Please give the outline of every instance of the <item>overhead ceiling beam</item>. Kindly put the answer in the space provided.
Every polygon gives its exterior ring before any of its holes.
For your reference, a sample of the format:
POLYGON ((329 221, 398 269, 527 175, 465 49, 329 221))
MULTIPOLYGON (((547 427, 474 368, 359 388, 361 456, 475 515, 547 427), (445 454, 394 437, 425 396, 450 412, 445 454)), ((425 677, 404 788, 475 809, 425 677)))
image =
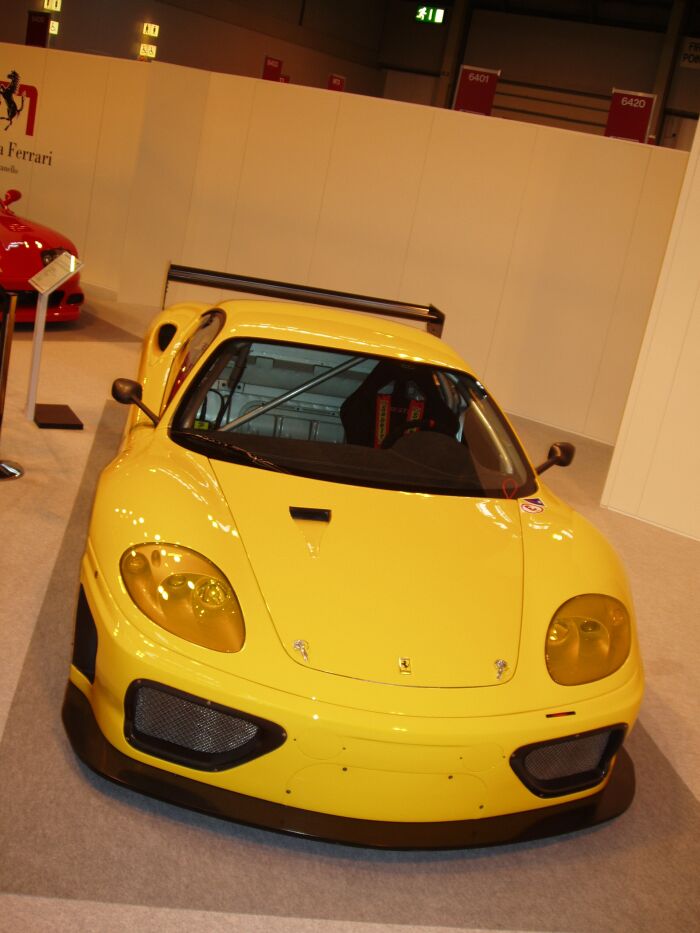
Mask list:
POLYGON ((657 69, 653 90, 656 95, 656 106, 652 118, 649 133, 651 143, 660 143, 662 126, 668 97, 683 30, 686 19, 688 5, 687 0, 674 0, 673 6, 671 10, 657 69))

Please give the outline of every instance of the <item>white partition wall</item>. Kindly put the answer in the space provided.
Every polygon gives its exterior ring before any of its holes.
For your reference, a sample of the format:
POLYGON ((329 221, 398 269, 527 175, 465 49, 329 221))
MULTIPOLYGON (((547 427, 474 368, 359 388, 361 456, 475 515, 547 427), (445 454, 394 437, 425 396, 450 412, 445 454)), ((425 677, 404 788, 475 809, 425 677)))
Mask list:
POLYGON ((528 174, 485 371, 488 379, 498 385, 505 405, 513 412, 530 418, 536 409, 538 420, 602 440, 613 442, 637 355, 675 205, 680 177, 668 174, 677 165, 676 152, 625 142, 606 139, 538 126, 528 174))
MULTIPOLYGON (((85 174, 92 179, 90 207, 85 234, 81 244, 89 280, 115 292, 119 289, 121 259, 129 228, 129 213, 133 183, 140 153, 146 97, 145 75, 134 68, 132 63, 118 60, 107 60, 105 95, 100 112, 106 116, 100 120, 99 140, 94 170, 85 174)), ((33 215, 40 218, 42 205, 32 204, 33 215)), ((79 136, 84 115, 80 114, 76 120, 76 131, 79 136)), ((67 193, 64 189, 62 197, 65 203, 67 193)))
MULTIPOLYGON (((206 102, 210 84, 210 73, 170 65, 160 65, 156 68, 147 66, 147 84, 138 149, 128 191, 129 204, 125 234, 120 261, 119 297, 122 301, 139 304, 156 304, 162 292, 166 258, 182 253, 206 107, 192 105, 193 101, 206 102)), ((112 115, 106 110, 104 117, 105 124, 112 124, 112 115)))
POLYGON ((20 212, 64 231, 75 240, 85 260, 84 280, 143 310, 143 326, 159 304, 168 261, 439 305, 447 314, 446 336, 481 374, 503 404, 512 412, 611 443, 615 439, 646 323, 688 154, 511 121, 155 63, 149 64, 0 44, 1 60, 39 90, 35 135, 27 136, 26 112, 0 138, 0 183, 23 190, 20 212), (51 156, 51 164, 17 157, 17 147, 51 156))
POLYGON ((226 270, 293 281, 306 281, 313 251, 338 110, 338 95, 304 87, 294 88, 291 96, 284 93, 290 86, 256 80, 249 124, 240 128, 247 136, 234 209, 228 216, 229 240, 226 270))
POLYGON ((700 540, 700 492, 698 481, 700 474, 700 263, 698 245, 700 241, 700 134, 696 134, 687 173, 642 348, 634 377, 602 501, 604 505, 700 540))

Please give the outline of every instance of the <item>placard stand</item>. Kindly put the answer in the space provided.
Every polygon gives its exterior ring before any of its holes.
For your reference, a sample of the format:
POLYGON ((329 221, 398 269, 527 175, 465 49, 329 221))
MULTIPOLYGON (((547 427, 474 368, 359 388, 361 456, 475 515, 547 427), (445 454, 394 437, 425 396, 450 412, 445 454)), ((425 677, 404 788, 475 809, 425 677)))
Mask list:
MULTIPOLYGON (((0 285, 0 432, 2 425, 6 388, 11 346, 13 336, 16 296, 7 294, 0 285)), ((0 458, 0 480, 20 478, 24 474, 24 470, 18 463, 0 458)))
POLYGON ((61 285, 79 271, 83 263, 68 252, 63 252, 28 281, 38 292, 34 331, 32 362, 28 388, 26 412, 27 419, 32 420, 41 428, 82 429, 84 425, 69 406, 61 404, 37 404, 36 399, 48 303, 50 295, 61 285))

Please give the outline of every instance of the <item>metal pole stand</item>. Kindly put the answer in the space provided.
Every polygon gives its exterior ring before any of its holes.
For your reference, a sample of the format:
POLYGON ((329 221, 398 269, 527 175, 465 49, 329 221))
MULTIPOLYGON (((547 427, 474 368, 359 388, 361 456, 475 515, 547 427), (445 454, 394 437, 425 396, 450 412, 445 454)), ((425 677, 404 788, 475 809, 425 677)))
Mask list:
POLYGON ((67 404, 37 404, 36 399, 47 310, 49 298, 53 291, 78 270, 82 264, 67 253, 62 253, 29 281, 39 291, 35 320, 32 360, 27 398, 26 417, 33 420, 39 428, 83 429, 83 423, 67 404))
MULTIPOLYGON (((8 369, 12 339, 13 338, 16 297, 8 294, 2 286, 0 286, 0 432, 2 426, 8 369)), ((20 478, 24 474, 24 470, 18 463, 0 458, 0 480, 20 478)))

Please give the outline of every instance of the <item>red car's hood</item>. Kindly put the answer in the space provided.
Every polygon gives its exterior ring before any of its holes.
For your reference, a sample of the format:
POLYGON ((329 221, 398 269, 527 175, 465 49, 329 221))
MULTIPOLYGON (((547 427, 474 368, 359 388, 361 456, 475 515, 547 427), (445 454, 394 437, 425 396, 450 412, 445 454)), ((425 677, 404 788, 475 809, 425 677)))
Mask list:
POLYGON ((68 237, 47 227, 16 215, 0 208, 0 280, 5 287, 26 288, 26 281, 43 267, 41 255, 42 250, 62 247, 77 255, 76 247, 68 237))

